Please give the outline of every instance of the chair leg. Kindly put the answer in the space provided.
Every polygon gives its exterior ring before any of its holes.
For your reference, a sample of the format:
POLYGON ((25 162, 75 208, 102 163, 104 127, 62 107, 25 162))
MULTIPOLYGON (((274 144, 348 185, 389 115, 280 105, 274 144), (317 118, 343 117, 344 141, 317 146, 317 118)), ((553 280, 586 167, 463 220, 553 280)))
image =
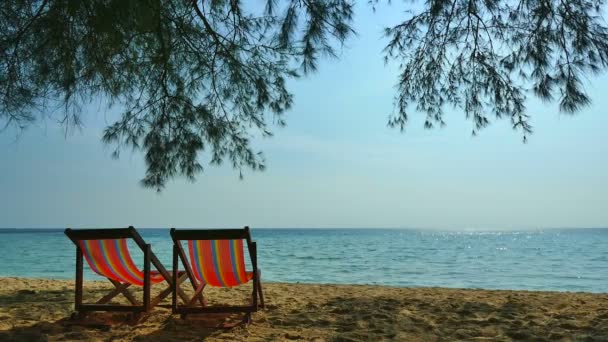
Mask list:
POLYGON ((261 280, 261 272, 262 271, 258 270, 257 280, 257 284, 259 301, 259 307, 261 308, 265 308, 264 299, 262 287, 261 280))
MULTIPOLYGON (((129 301, 133 305, 140 305, 136 298, 128 291, 128 286, 129 288, 130 284, 123 284, 115 280, 108 278, 108 279, 116 288, 115 292, 116 291, 118 291, 118 293, 122 293, 129 301)), ((106 304, 101 302, 100 302, 97 304, 106 304)))
POLYGON ((110 292, 106 295, 98 300, 95 304, 105 304, 118 295, 122 293, 133 305, 138 305, 138 303, 134 303, 131 301, 135 299, 130 293, 124 294, 128 290, 126 289, 132 285, 127 283, 122 283, 109 279, 115 287, 115 289, 110 292))
MULTIPOLYGON (((201 283, 200 283, 194 294, 189 303, 187 303, 187 306, 190 307, 194 305, 204 289, 206 285, 207 284, 201 283)), ((202 306, 206 306, 206 304, 203 298, 202 306)))
MULTIPOLYGON (((153 299, 152 298, 150 307, 153 307, 157 305, 165 298, 172 293, 173 289, 173 288, 170 284, 169 286, 153 299)), ((177 280, 176 282, 176 286, 178 286, 182 283, 187 279, 187 275, 186 274, 182 274, 177 280)))
POLYGON ((201 283, 197 283, 195 280, 191 279, 191 284, 195 293, 195 295, 189 300, 184 301, 185 306, 189 306, 193 305, 193 300, 198 300, 201 306, 204 307, 208 304, 207 303, 203 295, 202 294, 202 290, 205 288, 206 284, 201 283))
POLYGON ((258 292, 260 301, 259 303, 259 307, 263 309, 264 308, 265 308, 264 298, 263 291, 261 286, 261 282, 259 280, 258 283, 258 292))

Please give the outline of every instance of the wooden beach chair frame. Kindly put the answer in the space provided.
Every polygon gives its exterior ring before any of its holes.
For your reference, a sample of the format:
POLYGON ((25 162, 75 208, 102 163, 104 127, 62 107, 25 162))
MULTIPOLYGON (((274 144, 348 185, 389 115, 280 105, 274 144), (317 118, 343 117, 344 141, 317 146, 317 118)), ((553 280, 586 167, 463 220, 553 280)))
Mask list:
POLYGON ((173 271, 174 277, 179 273, 179 259, 183 266, 194 291, 194 294, 185 306, 179 306, 177 302, 177 297, 179 286, 174 287, 172 300, 173 308, 173 313, 181 315, 181 318, 185 318, 189 314, 212 313, 245 313, 245 317, 243 321, 246 323, 251 323, 251 313, 256 311, 260 308, 264 308, 264 298, 262 289, 260 276, 261 272, 257 264, 257 243, 252 241, 249 226, 239 229, 199 229, 191 230, 189 229, 179 230, 172 228, 170 233, 174 243, 173 252, 173 271), (250 305, 238 306, 208 306, 206 301, 202 293, 207 284, 196 279, 188 258, 180 242, 190 240, 246 240, 248 253, 249 254, 253 273, 252 282, 253 286, 250 305))
MULTIPOLYGON (((142 313, 146 313, 156 306, 172 307, 169 305, 158 305, 162 300, 174 292, 174 283, 172 279, 177 279, 177 285, 186 280, 186 273, 170 273, 162 264, 151 250, 151 245, 146 243, 133 226, 126 228, 76 229, 67 228, 64 233, 76 245, 76 267, 75 290, 75 313, 72 318, 83 318, 87 313, 97 311, 105 311, 128 312, 132 313, 134 318, 138 318, 142 313), (143 296, 141 305, 127 289, 133 284, 106 278, 116 287, 93 304, 83 303, 83 252, 79 242, 83 240, 128 239, 131 238, 142 251, 144 256, 143 283, 143 296), (150 298, 151 282, 151 266, 155 267, 168 285, 156 298, 150 298), (120 294, 124 295, 132 305, 126 305, 108 304, 110 300, 120 294)), ((176 292, 184 301, 188 299, 187 295, 182 291, 176 292)))

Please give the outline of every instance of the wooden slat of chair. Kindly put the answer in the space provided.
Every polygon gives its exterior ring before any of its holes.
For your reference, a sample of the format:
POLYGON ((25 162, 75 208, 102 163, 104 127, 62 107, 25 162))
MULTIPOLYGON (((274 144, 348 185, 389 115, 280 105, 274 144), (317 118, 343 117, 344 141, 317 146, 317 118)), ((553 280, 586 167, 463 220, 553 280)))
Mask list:
MULTIPOLYGON (((133 305, 140 305, 140 304, 137 300, 131 293, 128 289, 131 285, 132 284, 124 283, 124 284, 118 281, 108 278, 108 280, 117 288, 112 292, 116 291, 119 292, 115 295, 117 295, 121 292, 129 301, 133 305)), ((108 302, 106 301, 107 302, 101 302, 97 304, 103 304, 108 302)), ((114 297, 110 297, 108 300, 110 299, 114 297)))
MULTIPOLYGON (((151 307, 153 307, 157 305, 173 291, 173 286, 169 286, 164 290, 156 297, 151 301, 151 307)), ((185 273, 180 276, 179 276, 175 286, 179 286, 182 283, 187 279, 187 273, 186 275, 185 273)), ((186 298, 187 300, 187 295, 182 291, 183 295, 182 299, 186 298)), ((185 299, 184 302, 186 302, 185 299)))
POLYGON ((128 283, 121 283, 117 281, 107 278, 116 288, 98 300, 95 304, 105 304, 118 295, 122 294, 134 305, 139 305, 138 301, 135 298, 127 289, 132 285, 128 283))
MULTIPOLYGON (((182 245, 178 241, 177 245, 178 254, 181 260, 184 267, 185 271, 188 276, 190 282, 196 294, 195 296, 199 299, 201 306, 206 306, 206 302, 202 294, 202 290, 198 292, 198 285, 188 260, 183 249, 182 245)), ((189 303, 189 300, 185 300, 184 303, 189 303)), ((181 290, 178 286, 178 291, 181 290)))
MULTIPOLYGON (((169 273, 164 266, 159 260, 154 253, 150 253, 150 262, 164 278, 167 283, 168 283, 170 288, 174 285, 171 282, 172 277, 170 271, 169 273)), ((144 250, 146 243, 138 232, 131 225, 129 228, 131 232, 132 236, 131 236, 137 245, 143 250, 144 250)), ((185 292, 178 287, 178 294, 184 302, 188 302, 189 299, 185 292)))
MULTIPOLYGON (((202 283, 200 283, 193 296, 190 301, 190 302, 187 303, 187 306, 190 307, 194 306, 199 296, 202 292, 204 289, 206 284, 202 283)), ((206 304, 203 298, 203 301, 202 306, 206 306, 206 304)))
MULTIPOLYGON (((108 279, 116 288, 97 301, 96 304, 105 304, 118 295, 123 294, 129 301, 133 305, 141 305, 128 289, 132 284, 126 283, 121 283, 112 279, 108 278, 108 279)), ((150 307, 153 307, 157 305, 172 292, 172 285, 170 285, 160 293, 155 298, 150 301, 150 307)), ((187 278, 187 274, 183 273, 178 280, 178 285, 184 282, 187 278)), ((179 296, 186 302, 188 297, 182 289, 181 292, 183 296, 179 296)))
POLYGON ((259 304, 260 308, 265 308, 264 299, 261 281, 261 270, 258 269, 257 272, 257 280, 258 286, 257 286, 260 302, 259 304))

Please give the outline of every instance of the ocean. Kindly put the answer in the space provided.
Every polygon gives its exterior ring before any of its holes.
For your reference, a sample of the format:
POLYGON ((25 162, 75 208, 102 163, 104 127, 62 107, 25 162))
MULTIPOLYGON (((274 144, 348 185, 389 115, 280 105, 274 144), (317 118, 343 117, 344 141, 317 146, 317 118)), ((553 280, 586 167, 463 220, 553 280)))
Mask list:
MULTIPOLYGON (((263 281, 297 283, 369 284, 405 287, 437 287, 529 290, 579 291, 602 293, 608 292, 608 229, 563 229, 557 230, 485 232, 472 231, 468 232, 398 229, 252 229, 252 235, 258 246, 258 261, 263 281)), ((73 279, 75 266, 75 247, 63 233, 63 229, 0 229, 0 276, 10 276, 64 279, 73 279)), ((139 229, 140 233, 166 267, 171 268, 172 247, 168 229, 139 229)), ((141 266, 142 254, 133 243, 131 250, 136 262, 141 266)), ((85 279, 102 279, 85 266, 85 279)))

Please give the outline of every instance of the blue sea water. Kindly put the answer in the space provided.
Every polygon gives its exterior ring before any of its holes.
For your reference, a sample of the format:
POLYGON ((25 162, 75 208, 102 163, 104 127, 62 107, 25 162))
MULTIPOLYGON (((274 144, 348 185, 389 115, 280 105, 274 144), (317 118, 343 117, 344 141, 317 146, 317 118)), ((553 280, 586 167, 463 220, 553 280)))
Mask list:
MULTIPOLYGON (((437 287, 577 291, 607 293, 608 289, 608 229, 586 229, 494 232, 454 232, 419 230, 379 229, 252 229, 252 236, 258 244, 258 257, 263 280, 277 282, 360 284, 372 284, 409 287, 437 287)), ((59 229, 28 230, 24 229, 0 229, 0 276, 10 276, 73 279, 75 266, 75 247, 59 229)), ((171 267, 172 247, 168 229, 139 229, 141 234, 147 242, 152 244, 152 250, 167 267, 171 267)), ((141 265, 142 255, 135 245, 130 245, 136 262, 141 265)), ((86 267, 85 279, 100 279, 86 267)))

